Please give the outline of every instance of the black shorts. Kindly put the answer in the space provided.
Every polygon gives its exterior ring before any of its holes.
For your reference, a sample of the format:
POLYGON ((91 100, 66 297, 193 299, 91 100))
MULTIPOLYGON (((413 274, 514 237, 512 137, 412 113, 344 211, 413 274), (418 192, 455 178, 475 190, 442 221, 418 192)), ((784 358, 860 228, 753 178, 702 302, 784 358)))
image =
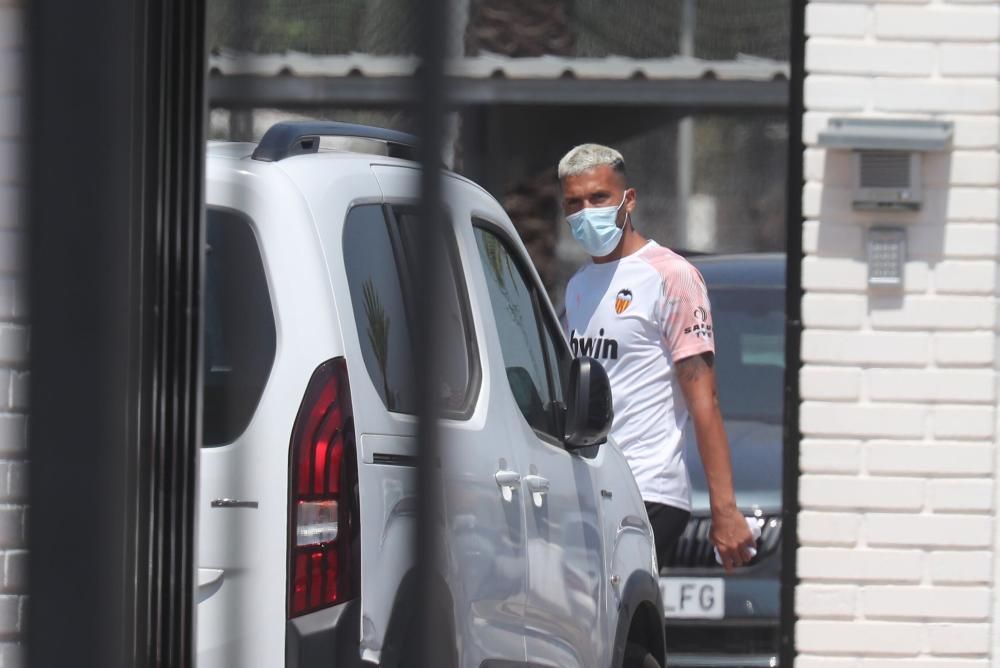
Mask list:
POLYGON ((691 514, 686 510, 663 504, 646 501, 645 506, 653 531, 658 565, 660 569, 667 565, 679 538, 683 533, 691 514))

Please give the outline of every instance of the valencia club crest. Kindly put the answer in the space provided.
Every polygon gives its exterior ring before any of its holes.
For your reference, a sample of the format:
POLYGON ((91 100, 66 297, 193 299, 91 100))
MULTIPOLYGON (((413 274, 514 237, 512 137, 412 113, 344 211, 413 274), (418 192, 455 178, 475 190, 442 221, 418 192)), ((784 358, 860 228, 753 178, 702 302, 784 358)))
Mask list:
POLYGON ((628 308, 632 301, 633 297, 632 292, 626 288, 617 293, 615 301, 615 312, 620 315, 628 308))

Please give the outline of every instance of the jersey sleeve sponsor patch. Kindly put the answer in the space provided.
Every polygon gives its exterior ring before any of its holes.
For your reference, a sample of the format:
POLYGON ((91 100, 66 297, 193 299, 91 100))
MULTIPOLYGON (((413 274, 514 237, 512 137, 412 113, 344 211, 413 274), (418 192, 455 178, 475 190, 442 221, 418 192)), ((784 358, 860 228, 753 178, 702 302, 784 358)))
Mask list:
POLYGON ((674 361, 706 352, 714 352, 714 330, 707 288, 701 275, 696 268, 683 258, 669 251, 650 262, 659 272, 662 280, 661 321, 663 338, 667 349, 674 361))

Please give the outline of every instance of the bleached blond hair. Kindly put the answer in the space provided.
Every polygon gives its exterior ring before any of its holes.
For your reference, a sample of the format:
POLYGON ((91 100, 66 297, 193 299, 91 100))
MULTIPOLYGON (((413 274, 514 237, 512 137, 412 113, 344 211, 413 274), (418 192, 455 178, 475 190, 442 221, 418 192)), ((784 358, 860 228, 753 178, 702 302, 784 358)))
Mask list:
POLYGON ((620 152, 610 147, 598 144, 588 143, 576 146, 567 152, 559 162, 558 167, 558 178, 562 181, 565 177, 577 175, 602 165, 607 165, 620 174, 624 180, 626 175, 624 158, 620 152))

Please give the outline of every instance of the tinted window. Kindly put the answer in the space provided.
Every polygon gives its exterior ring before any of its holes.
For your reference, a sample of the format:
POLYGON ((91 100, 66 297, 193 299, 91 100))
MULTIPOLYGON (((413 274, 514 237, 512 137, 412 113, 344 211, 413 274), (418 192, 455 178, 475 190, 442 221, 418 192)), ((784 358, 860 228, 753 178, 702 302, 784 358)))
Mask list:
MULTIPOLYGON (((571 357, 560 329, 547 325, 544 330, 543 342, 550 364, 553 378, 552 389, 554 400, 565 406, 564 389, 567 384, 571 357)), ((547 319, 543 317, 543 321, 548 323, 547 319)))
MULTIPOLYGON (((440 240, 447 253, 449 271, 443 271, 441 289, 444 301, 440 306, 446 325, 442 329, 445 337, 440 368, 441 398, 446 414, 464 412, 471 404, 478 386, 478 354, 468 309, 468 298, 457 257, 453 238, 449 236, 440 240)), ((410 268, 420 266, 416 251, 420 229, 419 218, 413 209, 393 206, 392 210, 406 258, 406 266, 410 268)), ((421 301, 421 295, 413 295, 413 304, 418 307, 421 301)), ((407 284, 414 284, 412 275, 407 284)))
POLYGON ((398 264, 381 205, 364 205, 355 207, 348 213, 344 234, 344 259, 350 289, 355 321, 367 370, 374 385, 389 411, 415 412, 416 406, 412 380, 412 354, 409 324, 404 305, 398 264))
POLYGON ((477 241, 485 272, 510 387, 517 404, 528 423, 536 430, 554 435, 553 399, 548 372, 548 363, 541 336, 535 291, 503 241, 488 229, 476 228, 477 241))
MULTIPOLYGON (((738 494, 755 494, 741 497, 744 503, 755 503, 768 507, 780 507, 782 464, 782 434, 784 354, 784 291, 776 288, 713 288, 709 285, 716 341, 716 370, 720 404, 732 453, 734 484, 738 494)), ((707 483, 701 466, 692 424, 688 422, 685 431, 688 466, 694 490, 707 492, 707 483)))
POLYGON ((709 286, 716 341, 716 370, 723 416, 727 419, 757 421, 780 424, 782 419, 784 371, 784 292, 779 289, 713 289, 709 286))
POLYGON ((204 445, 211 446, 234 442, 248 426, 265 387, 275 357, 276 333, 272 308, 260 253, 250 222, 239 213, 210 207, 207 212, 207 241, 204 334, 205 338, 204 399, 204 445))
MULTIPOLYGON (((354 208, 349 212, 345 226, 344 255, 355 320, 367 370, 384 403, 391 412, 416 413, 416 400, 413 384, 412 316, 420 306, 422 297, 408 291, 414 283, 412 272, 419 261, 415 248, 419 222, 412 210, 403 208, 390 210, 378 205, 362 205, 354 208)), ((453 241, 443 238, 451 270, 445 273, 442 287, 443 309, 448 322, 439 377, 442 408, 446 416, 459 417, 468 415, 478 390, 478 358, 468 312, 468 299, 460 273, 453 241)))

